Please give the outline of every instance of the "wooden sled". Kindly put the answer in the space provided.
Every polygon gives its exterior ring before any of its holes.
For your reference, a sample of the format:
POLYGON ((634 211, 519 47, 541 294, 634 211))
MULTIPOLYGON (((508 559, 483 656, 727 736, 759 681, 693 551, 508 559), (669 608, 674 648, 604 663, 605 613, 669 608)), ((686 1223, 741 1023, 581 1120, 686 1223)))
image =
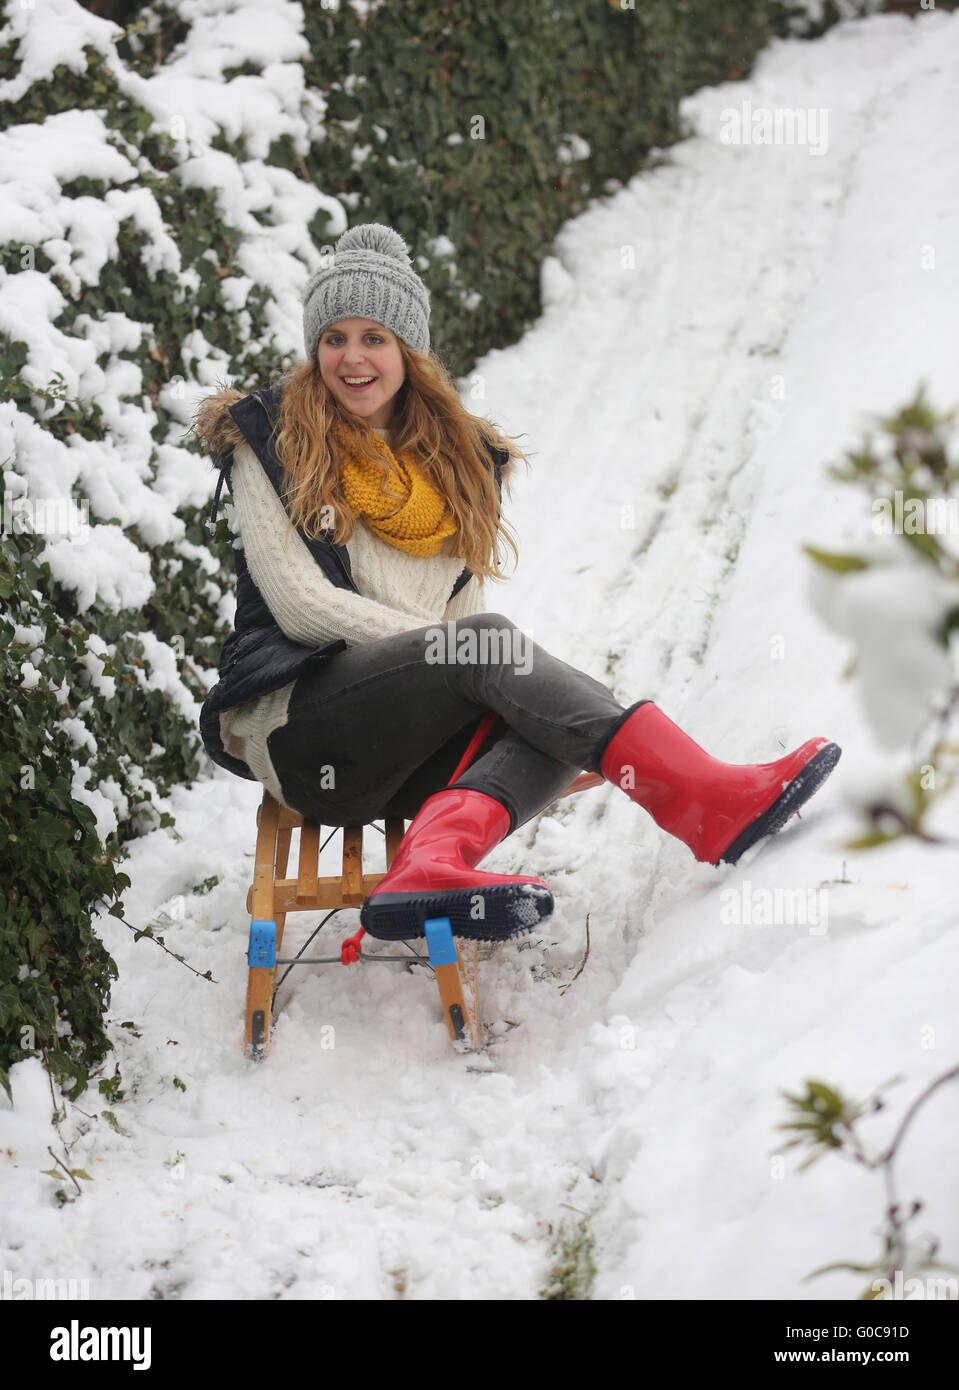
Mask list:
MULTIPOLYGON (((363 873, 362 857, 364 826, 342 828, 342 875, 319 877, 318 870, 322 826, 283 806, 266 789, 258 811, 254 877, 247 896, 247 909, 251 916, 248 956, 249 973, 244 1047, 249 1057, 262 1060, 269 1048, 277 966, 316 963, 308 958, 282 959, 280 953, 286 916, 289 912, 359 907, 386 873, 363 873), (293 829, 300 831, 296 877, 286 877, 293 829)), ((438 917, 424 923, 429 964, 437 981, 443 1014, 453 1044, 460 1051, 478 1051, 481 1046, 478 980, 478 942, 453 936, 447 917, 438 917)), ((388 870, 405 832, 404 819, 388 818, 384 822, 388 870)), ((603 778, 596 774, 582 774, 560 797, 603 783, 603 778)), ((343 963, 359 958, 358 945, 351 956, 341 955, 343 963)), ((406 958, 381 956, 372 958, 398 960, 406 958)))
MULTIPOLYGON (((249 972, 246 1009, 245 1048, 248 1056, 258 1060, 268 1052, 277 966, 291 963, 280 956, 287 913, 360 906, 385 874, 363 872, 362 855, 364 826, 343 827, 341 876, 318 876, 322 827, 277 802, 266 789, 256 817, 258 825, 253 882, 246 898, 251 920, 248 956, 249 972), (286 877, 293 829, 299 829, 300 837, 296 877, 286 877)), ((453 1042, 460 1050, 478 1050, 481 1044, 478 1001, 477 941, 453 937, 448 918, 434 918, 425 923, 428 958, 438 985, 443 1014, 453 1042)), ((385 820, 386 862, 388 870, 405 831, 403 819, 385 820)))

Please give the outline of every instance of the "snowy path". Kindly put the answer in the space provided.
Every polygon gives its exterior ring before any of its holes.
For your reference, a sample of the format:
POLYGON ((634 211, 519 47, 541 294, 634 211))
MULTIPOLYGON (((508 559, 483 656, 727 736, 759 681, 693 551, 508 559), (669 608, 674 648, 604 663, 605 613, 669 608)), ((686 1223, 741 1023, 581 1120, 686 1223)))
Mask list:
MULTIPOLYGON (((880 1206, 876 1184, 839 1164, 785 1177, 772 1160, 782 1089, 819 1075, 860 1094, 899 1071, 911 1097, 955 1052, 946 874, 935 854, 907 847, 849 867, 852 883, 831 889, 829 931, 723 923, 721 889, 746 883, 806 891, 841 874, 843 763, 798 833, 767 846, 755 862, 723 874, 697 863, 611 787, 588 792, 523 828, 489 858, 490 868, 543 874, 558 900, 548 935, 488 952, 481 974, 489 1048, 470 1062, 451 1053, 426 974, 378 966, 304 969, 286 995, 269 1063, 254 1070, 239 1055, 245 940, 243 909, 259 788, 222 774, 174 798, 181 842, 157 833, 133 847, 127 919, 141 926, 162 909, 184 911, 165 938, 217 985, 196 978, 108 918, 103 930, 122 972, 112 1011, 128 1099, 113 1108, 125 1135, 73 1113, 74 1161, 94 1177, 83 1199, 59 1212, 48 1203, 48 1097, 38 1065, 17 1068, 21 1193, 5 1237, 26 1273, 42 1269, 92 1280, 94 1297, 528 1300, 545 1284, 557 1231, 588 1213, 597 1242, 596 1298, 850 1297, 848 1276, 799 1284, 814 1265, 873 1253, 880 1206), (921 1051, 919 1029, 937 1024, 940 1050, 921 1051), (570 983, 583 955, 588 912, 592 945, 585 970, 570 983), (215 872, 221 882, 205 897, 189 890, 215 872)), ((895 15, 842 26, 815 43, 774 44, 750 81, 701 92, 688 105, 701 133, 666 152, 666 163, 565 227, 546 272, 549 306, 521 343, 480 362, 487 412, 534 453, 532 473, 519 472, 512 513, 522 549, 519 573, 490 599, 552 651, 608 683, 624 705, 648 694, 712 752, 731 761, 764 760, 818 732, 842 742, 849 763, 869 749, 842 673, 846 652, 807 608, 802 541, 834 541, 852 504, 822 470, 858 437, 865 412, 898 406, 924 376, 946 402, 955 398, 957 269, 945 253, 959 243, 955 134, 959 17, 932 13, 912 23, 895 15), (756 107, 828 108, 829 150, 719 143, 720 112, 748 100, 756 107), (935 274, 919 269, 921 245, 941 248, 935 274), (622 268, 622 247, 635 248, 635 269, 622 268)), ((956 1253, 959 1209, 946 1181, 958 1123, 949 1108, 919 1125, 903 1163, 927 1200, 930 1225, 956 1253)), ((318 919, 289 920, 297 941, 318 919)), ((356 926, 344 913, 335 941, 356 926)))

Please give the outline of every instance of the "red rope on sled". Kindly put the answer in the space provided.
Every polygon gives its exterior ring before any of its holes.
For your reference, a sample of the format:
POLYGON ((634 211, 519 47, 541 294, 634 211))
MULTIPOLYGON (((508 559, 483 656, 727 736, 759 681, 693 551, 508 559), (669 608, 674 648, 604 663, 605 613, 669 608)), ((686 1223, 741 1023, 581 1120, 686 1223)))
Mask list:
POLYGON ((345 939, 341 946, 341 964, 348 965, 354 963, 359 957, 361 953, 361 940, 366 930, 361 926, 355 936, 345 939))
POLYGON ((494 711, 487 711, 474 734, 457 767, 446 785, 452 785, 462 774, 471 762, 476 751, 483 741, 497 716, 494 711))
MULTIPOLYGON (((483 717, 453 774, 446 785, 450 786, 459 778, 472 761, 477 750, 484 740, 497 716, 494 711, 488 711, 483 717)), ((341 946, 341 964, 348 965, 354 963, 359 959, 362 949, 361 942, 366 930, 361 926, 355 935, 344 940, 341 946)))

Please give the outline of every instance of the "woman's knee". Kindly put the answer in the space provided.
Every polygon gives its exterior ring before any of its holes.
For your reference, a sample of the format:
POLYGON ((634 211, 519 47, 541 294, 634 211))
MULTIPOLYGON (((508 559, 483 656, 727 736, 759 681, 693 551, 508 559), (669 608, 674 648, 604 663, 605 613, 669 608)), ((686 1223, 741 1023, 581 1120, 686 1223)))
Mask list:
POLYGON ((447 663, 467 667, 481 667, 512 668, 524 674, 530 667, 533 644, 526 634, 507 616, 495 611, 485 611, 455 621, 455 638, 449 642, 447 632, 442 634, 443 656, 437 658, 447 663))
POLYGON ((515 624, 504 614, 493 611, 485 611, 452 620, 458 628, 466 627, 475 629, 485 627, 511 627, 515 624))

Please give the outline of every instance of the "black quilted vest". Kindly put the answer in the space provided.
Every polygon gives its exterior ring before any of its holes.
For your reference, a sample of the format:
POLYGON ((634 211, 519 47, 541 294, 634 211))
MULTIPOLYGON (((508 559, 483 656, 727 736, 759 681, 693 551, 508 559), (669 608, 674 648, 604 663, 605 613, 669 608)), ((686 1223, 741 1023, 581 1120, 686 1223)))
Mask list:
MULTIPOLYGON (((223 646, 219 666, 219 679, 204 700, 198 721, 203 744, 213 761, 244 778, 256 780, 247 764, 226 752, 220 735, 219 716, 223 711, 288 684, 313 663, 328 658, 348 646, 344 639, 334 639, 315 648, 292 640, 282 632, 250 574, 243 550, 234 548, 237 601, 234 630, 223 646)), ((283 471, 272 436, 279 403, 278 388, 268 387, 249 394, 229 408, 229 413, 259 460, 287 510, 283 489, 283 471)), ((297 531, 326 578, 335 586, 359 592, 353 580, 347 547, 322 538, 308 537, 299 527, 297 531)), ((214 526, 223 482, 227 481, 232 496, 231 470, 233 450, 223 456, 209 520, 211 530, 214 526)), ((490 449, 498 488, 501 496, 501 470, 509 455, 503 450, 490 449)), ((453 598, 473 575, 464 567, 448 597, 453 598)))

